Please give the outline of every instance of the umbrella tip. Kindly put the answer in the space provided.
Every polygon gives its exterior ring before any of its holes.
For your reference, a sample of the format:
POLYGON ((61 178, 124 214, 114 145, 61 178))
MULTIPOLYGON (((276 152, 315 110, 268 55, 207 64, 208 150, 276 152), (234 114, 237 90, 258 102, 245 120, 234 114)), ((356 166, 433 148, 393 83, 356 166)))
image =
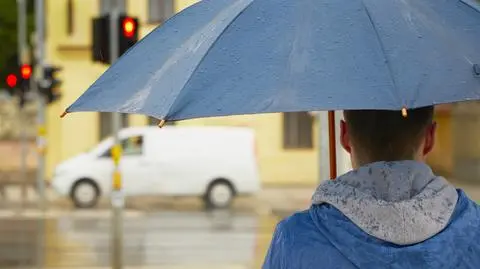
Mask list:
POLYGON ((165 120, 161 120, 158 125, 159 128, 161 128, 165 125, 166 121, 165 120))
POLYGON ((64 118, 68 113, 69 112, 65 111, 60 115, 60 118, 64 118))
POLYGON ((407 109, 408 108, 404 107, 402 109, 402 115, 403 117, 407 117, 407 109))

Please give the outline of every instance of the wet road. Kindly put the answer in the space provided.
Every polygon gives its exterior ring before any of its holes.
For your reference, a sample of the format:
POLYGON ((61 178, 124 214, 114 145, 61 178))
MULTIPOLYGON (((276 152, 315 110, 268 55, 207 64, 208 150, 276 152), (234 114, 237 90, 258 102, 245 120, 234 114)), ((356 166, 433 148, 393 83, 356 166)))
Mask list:
MULTIPOLYGON (((194 211, 188 212, 165 211, 131 214, 126 214, 124 218, 124 260, 125 268, 142 268, 147 265, 156 268, 193 268, 197 269, 212 268, 259 268, 269 244, 274 227, 278 220, 274 217, 245 212, 229 212, 225 211, 209 212, 194 211)), ((111 221, 108 210, 102 214, 86 214, 82 212, 43 218, 34 217, 22 218, 6 217, 0 219, 0 268, 108 268, 110 264, 110 231, 111 221)))

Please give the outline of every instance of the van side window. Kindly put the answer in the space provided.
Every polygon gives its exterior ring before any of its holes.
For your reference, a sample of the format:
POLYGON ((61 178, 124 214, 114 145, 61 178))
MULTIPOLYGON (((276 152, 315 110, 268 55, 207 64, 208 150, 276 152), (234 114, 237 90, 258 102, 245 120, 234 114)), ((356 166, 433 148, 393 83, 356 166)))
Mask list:
MULTIPOLYGON (((143 153, 143 149, 144 145, 142 136, 134 136, 122 140, 121 142, 122 148, 122 156, 129 156, 142 155, 143 153)), ((111 157, 111 148, 110 148, 104 152, 101 156, 102 158, 111 157)))

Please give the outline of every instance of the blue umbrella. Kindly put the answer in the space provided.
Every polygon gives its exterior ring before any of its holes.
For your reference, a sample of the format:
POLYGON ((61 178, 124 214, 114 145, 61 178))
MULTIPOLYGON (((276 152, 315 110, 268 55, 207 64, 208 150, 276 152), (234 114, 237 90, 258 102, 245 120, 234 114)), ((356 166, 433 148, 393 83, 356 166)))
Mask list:
POLYGON ((204 0, 178 14, 148 35, 116 62, 74 103, 68 108, 67 112, 96 111, 146 114, 161 119, 172 120, 240 114, 300 111, 356 109, 388 109, 397 110, 480 98, 480 5, 474 0, 346 0, 204 0))
POLYGON ((399 110, 437 104, 480 99, 480 4, 473 0, 204 0, 178 14, 144 38, 107 70, 66 112, 95 111, 145 114, 163 120, 180 120, 193 118, 258 113, 356 109, 380 109, 399 110))

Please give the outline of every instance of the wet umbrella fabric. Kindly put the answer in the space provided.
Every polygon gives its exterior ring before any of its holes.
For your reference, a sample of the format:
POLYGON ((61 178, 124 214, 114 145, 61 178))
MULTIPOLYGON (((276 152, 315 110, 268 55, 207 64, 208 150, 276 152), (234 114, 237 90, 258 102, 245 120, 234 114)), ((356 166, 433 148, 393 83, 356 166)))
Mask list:
POLYGON ((166 120, 179 120, 192 118, 257 113, 353 109, 393 109, 411 108, 443 103, 480 99, 480 9, 477 1, 471 0, 458 1, 454 0, 354 0, 348 1, 316 0, 204 0, 178 14, 144 38, 106 71, 85 93, 68 108, 66 112, 95 111, 133 113, 143 114, 166 120))

